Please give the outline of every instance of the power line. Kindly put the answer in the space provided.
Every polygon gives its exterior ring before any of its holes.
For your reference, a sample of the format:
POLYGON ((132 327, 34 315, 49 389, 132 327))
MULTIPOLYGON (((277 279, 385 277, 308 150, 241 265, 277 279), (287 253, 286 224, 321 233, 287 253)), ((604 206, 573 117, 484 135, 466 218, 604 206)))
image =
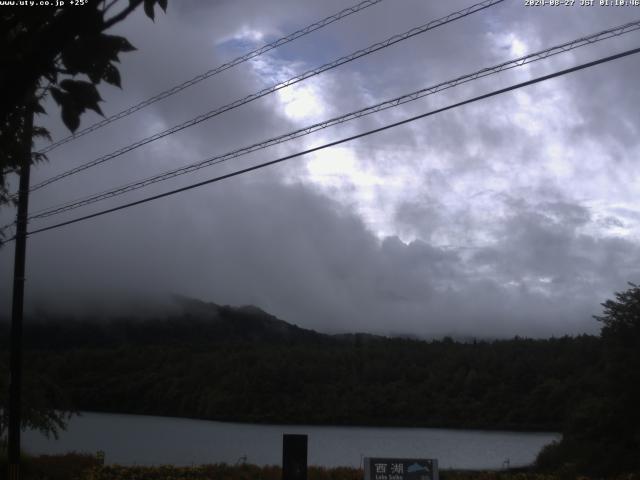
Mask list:
POLYGON ((55 142, 42 149, 39 153, 47 153, 62 145, 94 131, 140 110, 150 105, 175 94, 200 82, 235 66, 255 58, 261 55, 349 16, 379 3, 384 0, 365 0, 355 5, 341 10, 341 11, 294 32, 262 46, 248 53, 216 67, 130 107, 55 142))
POLYGON ((59 180, 100 164, 122 155, 128 152, 159 139, 175 133, 267 95, 362 57, 438 27, 460 19, 500 3, 505 0, 485 0, 466 8, 455 12, 446 16, 410 30, 402 34, 399 34, 321 66, 289 79, 283 82, 261 90, 236 101, 203 114, 188 121, 148 137, 84 164, 45 180, 31 187, 30 191, 34 191, 59 180))
POLYGON ((323 129, 404 104, 471 81, 541 60, 610 38, 628 33, 640 29, 640 20, 632 22, 583 37, 530 54, 470 73, 436 85, 425 88, 340 116, 279 136, 189 165, 171 170, 151 177, 93 195, 36 212, 29 217, 30 220, 48 217, 107 199, 210 166, 215 165, 272 146, 310 134, 323 129))
POLYGON ((311 153, 361 138, 446 111, 534 84, 611 61, 635 54, 640 53, 640 48, 636 48, 576 66, 503 88, 444 107, 434 110, 403 120, 319 146, 227 174, 139 200, 56 224, 31 231, 29 235, 35 234, 58 228, 121 210, 213 183, 276 164, 311 153))

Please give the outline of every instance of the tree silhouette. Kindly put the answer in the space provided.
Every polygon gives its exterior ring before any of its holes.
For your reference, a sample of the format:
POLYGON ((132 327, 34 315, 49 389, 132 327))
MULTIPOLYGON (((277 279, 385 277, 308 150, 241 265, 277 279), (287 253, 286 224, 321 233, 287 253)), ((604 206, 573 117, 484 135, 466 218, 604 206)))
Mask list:
POLYGON ((551 468, 569 468, 577 473, 601 475, 634 472, 640 469, 640 398, 640 287, 630 282, 630 288, 625 291, 615 293, 615 300, 610 299, 601 304, 604 308, 603 314, 593 317, 602 323, 601 334, 602 361, 596 377, 592 382, 593 388, 575 408, 565 424, 562 441, 544 450, 538 460, 539 465, 551 468))
MULTIPOLYGON (((57 438, 60 431, 64 429, 69 418, 77 412, 70 405, 70 400, 62 388, 49 378, 30 369, 25 372, 23 390, 22 420, 21 418, 22 427, 39 431, 48 437, 57 438)), ((8 411, 6 407, 8 400, 7 396, 8 390, 8 369, 5 363, 0 360, 0 453, 4 453, 6 446, 6 438, 9 422, 8 411)))
MULTIPOLYGON (((68 2, 59 8, 48 6, 5 6, 0 17, 0 92, 0 188, 0 206, 10 201, 6 180, 7 173, 18 172, 36 137, 50 137, 46 128, 31 125, 30 112, 44 114, 43 102, 49 93, 60 107, 62 120, 72 132, 78 128, 81 116, 88 108, 102 115, 99 105, 101 98, 96 86, 102 81, 121 87, 120 74, 116 66, 120 53, 135 50, 126 38, 105 33, 109 29, 123 20, 142 4, 146 14, 153 20, 156 3, 166 12, 167 0, 94 0, 90 1, 68 2)), ((39 389, 25 388, 22 424, 55 435, 58 429, 64 428, 69 411, 55 411, 50 405, 59 404, 57 389, 53 386, 45 388, 41 380, 39 389)), ((0 386, 0 438, 7 425, 7 398, 5 385, 0 386)), ((31 163, 44 160, 44 155, 35 152, 30 159, 31 163)), ((0 370, 0 385, 7 376, 7 372, 0 370)))
POLYGON ((608 408, 603 414, 609 422, 608 428, 601 432, 603 437, 618 447, 618 453, 614 454, 627 471, 633 469, 637 471, 640 467, 640 397, 640 286, 630 283, 630 288, 623 292, 616 292, 614 300, 608 300, 602 304, 604 311, 602 316, 594 317, 603 324, 601 331, 604 351, 605 399, 604 405, 608 408))
MULTIPOLYGON (((167 0, 90 0, 78 5, 67 4, 59 8, 47 7, 4 6, 0 21, 0 92, 0 152, 0 206, 10 201, 6 184, 6 175, 18 171, 24 155, 25 108, 43 115, 43 100, 50 94, 60 108, 63 121, 72 132, 78 128, 81 116, 88 108, 102 115, 99 104, 102 100, 96 87, 102 81, 121 87, 121 79, 117 65, 120 53, 135 50, 126 38, 105 33, 109 29, 120 22, 142 4, 149 19, 153 19, 156 4, 166 11, 167 0)), ((31 132, 32 141, 38 137, 49 138, 49 131, 36 125, 31 132)), ((44 161, 45 155, 33 154, 32 162, 44 161)))

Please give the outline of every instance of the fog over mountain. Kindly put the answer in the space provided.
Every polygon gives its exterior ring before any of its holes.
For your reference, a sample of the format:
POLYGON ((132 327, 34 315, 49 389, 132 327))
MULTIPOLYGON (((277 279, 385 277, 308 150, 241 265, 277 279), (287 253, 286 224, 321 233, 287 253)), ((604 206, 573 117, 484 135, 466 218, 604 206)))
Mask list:
MULTIPOLYGON (((599 325, 590 316, 601 312, 600 303, 640 277, 640 210, 636 202, 639 185, 640 58, 634 56, 480 102, 282 164, 137 207, 29 237, 26 300, 27 310, 127 312, 133 301, 160 309, 174 293, 220 304, 256 306, 285 321, 322 332, 400 333, 431 337, 449 334, 486 337, 541 336, 597 332, 599 325)), ((639 18, 639 7, 525 7, 523 1, 508 1, 310 79, 33 193, 31 212, 197 161, 485 67, 639 18)), ((139 49, 122 57, 123 90, 104 86, 102 107, 107 116, 261 45, 355 3, 344 0, 201 1, 176 0, 152 23, 139 11, 116 29, 139 49)), ((467 1, 386 0, 370 8, 222 74, 51 152, 48 163, 33 168, 32 184, 302 72, 471 4, 467 1)), ((31 223, 36 228, 195 182, 338 139, 499 88, 637 46, 640 34, 636 32, 439 93, 421 100, 76 211, 31 223)), ((0 298, 4 317, 10 312, 13 243, 0 248, 0 298)), ((50 103, 49 116, 38 119, 57 139, 67 135, 56 106, 50 103)), ((13 208, 0 209, 2 225, 13 218, 13 208)), ((83 116, 81 128, 100 119, 93 113, 83 116)))

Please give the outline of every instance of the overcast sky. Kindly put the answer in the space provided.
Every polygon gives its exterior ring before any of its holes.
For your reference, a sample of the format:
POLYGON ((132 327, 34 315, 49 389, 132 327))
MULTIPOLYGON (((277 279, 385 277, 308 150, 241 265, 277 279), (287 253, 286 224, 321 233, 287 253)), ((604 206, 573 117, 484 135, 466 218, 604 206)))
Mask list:
MULTIPOLYGON (((221 304, 254 304, 286 321, 325 332, 364 331, 387 334, 487 336, 543 336, 597 332, 600 326, 590 316, 602 312, 599 304, 640 277, 640 210, 638 206, 640 135, 640 56, 634 56, 486 100, 285 163, 148 204, 30 237, 28 247, 26 303, 31 308, 100 302, 101 308, 120 308, 127 298, 181 294, 221 304)), ((640 18, 640 7, 524 6, 524 0, 506 0, 502 4, 423 34, 236 109, 32 194, 31 212, 212 156, 510 59, 640 18)), ((228 71, 50 153, 50 161, 33 169, 32 184, 327 62, 472 4, 473 0, 386 0, 375 6, 228 71)), ((123 90, 103 85, 103 112, 111 114, 268 42, 356 3, 352 0, 222 0, 216 1, 174 0, 154 24, 139 11, 116 29, 139 49, 122 57, 123 90)), ((640 33, 636 32, 463 86, 111 200, 31 224, 35 228, 147 196, 338 139, 546 73, 638 46, 640 33)), ((0 250, 2 309, 8 315, 14 244, 0 250)), ((49 105, 50 116, 37 119, 58 139, 67 135, 56 107, 49 105)), ((98 115, 86 114, 81 127, 99 120, 98 115)), ((0 220, 9 221, 15 213, 4 207, 0 220)))

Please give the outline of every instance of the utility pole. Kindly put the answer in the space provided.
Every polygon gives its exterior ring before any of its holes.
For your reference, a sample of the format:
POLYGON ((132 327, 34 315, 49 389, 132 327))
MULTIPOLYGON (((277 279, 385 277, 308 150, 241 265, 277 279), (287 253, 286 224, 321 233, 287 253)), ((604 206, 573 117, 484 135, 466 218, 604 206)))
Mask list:
POLYGON ((11 328, 10 359, 9 419, 8 434, 8 456, 9 480, 19 480, 20 476, 21 391, 22 387, 22 330, 27 230, 28 205, 30 182, 30 173, 34 109, 32 104, 35 100, 35 95, 30 95, 25 103, 22 137, 23 155, 20 173, 16 226, 12 307, 11 328))

